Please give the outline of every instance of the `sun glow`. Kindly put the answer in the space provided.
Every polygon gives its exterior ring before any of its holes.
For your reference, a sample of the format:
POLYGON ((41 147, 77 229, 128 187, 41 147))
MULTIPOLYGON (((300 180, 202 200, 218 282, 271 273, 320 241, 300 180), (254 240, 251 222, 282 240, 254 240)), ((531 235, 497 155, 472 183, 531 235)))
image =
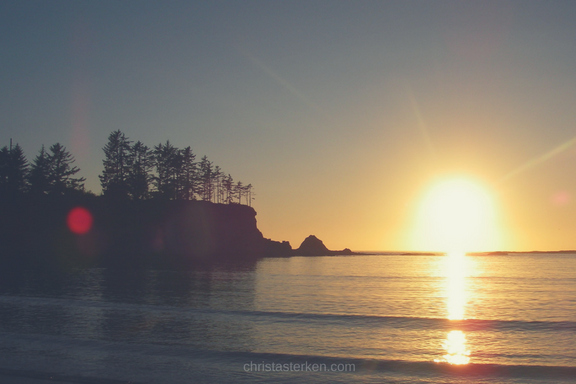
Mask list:
POLYGON ((424 249, 447 252, 443 260, 446 283, 446 318, 454 322, 454 328, 448 332, 442 344, 443 356, 433 361, 457 365, 464 365, 470 363, 470 352, 467 347, 465 333, 459 327, 460 321, 465 319, 468 301, 467 294, 467 278, 470 272, 470 259, 464 253, 468 251, 487 250, 496 250, 500 247, 494 206, 489 193, 480 184, 464 178, 442 180, 434 185, 423 199, 420 208, 415 243, 424 249))
POLYGON ((420 206, 417 226, 412 243, 422 250, 450 252, 461 252, 483 250, 494 250, 499 248, 499 235, 496 227, 495 212, 493 202, 486 189, 476 182, 463 178, 456 178, 442 181, 434 185, 424 198, 420 206))

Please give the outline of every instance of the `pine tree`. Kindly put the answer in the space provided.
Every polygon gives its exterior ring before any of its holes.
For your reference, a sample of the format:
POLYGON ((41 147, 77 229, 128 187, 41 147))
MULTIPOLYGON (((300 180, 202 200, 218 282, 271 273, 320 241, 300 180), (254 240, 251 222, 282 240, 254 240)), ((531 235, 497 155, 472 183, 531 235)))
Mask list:
POLYGON ((51 153, 48 155, 49 171, 49 179, 51 186, 51 193, 59 195, 62 195, 72 191, 84 191, 84 184, 85 178, 81 177, 82 178, 72 177, 79 172, 79 168, 72 165, 75 161, 74 157, 67 151, 65 147, 58 143, 56 143, 49 148, 51 153))
POLYGON ((128 179, 130 175, 131 167, 131 143, 124 133, 118 130, 111 133, 108 138, 108 142, 103 149, 105 156, 103 161, 104 169, 102 173, 99 177, 101 182, 102 188, 104 195, 115 197, 127 197, 129 192, 128 179))
POLYGON ((238 204, 241 204, 241 200, 244 193, 244 187, 242 182, 240 181, 238 181, 234 187, 234 194, 238 199, 238 204))
POLYGON ((46 151, 44 145, 42 145, 41 150, 32 163, 28 174, 29 190, 32 195, 40 195, 47 194, 50 192, 52 184, 50 178, 50 160, 49 155, 46 151))
POLYGON ((253 187, 251 184, 249 184, 244 187, 245 197, 246 195, 246 201, 248 206, 251 206, 251 203, 254 198, 254 192, 252 191, 253 187))
POLYGON ((128 191, 133 200, 138 200, 149 198, 149 193, 150 183, 152 179, 153 157, 150 149, 138 140, 131 148, 130 155, 131 159, 130 162, 131 166, 129 174, 127 178, 128 191))
POLYGON ((179 183, 181 189, 179 198, 186 200, 191 200, 195 199, 196 187, 198 182, 197 179, 197 165, 194 161, 196 156, 191 150, 190 146, 189 146, 180 151, 181 161, 182 159, 182 165, 180 175, 180 179, 179 183))
POLYGON ((27 189, 27 185, 28 163, 21 147, 17 143, 15 147, 10 146, 10 148, 4 146, 0 151, 0 193, 12 195, 22 193, 27 189))
POLYGON ((161 143, 154 147, 154 157, 157 175, 154 179, 157 193, 161 196, 171 199, 175 199, 178 195, 179 185, 178 181, 181 168, 182 168, 182 157, 177 148, 172 145, 168 140, 165 144, 161 143))
POLYGON ((207 201, 211 201, 213 194, 213 187, 212 183, 214 176, 213 177, 214 172, 213 163, 208 160, 207 156, 203 156, 199 164, 200 191, 202 200, 207 201))
POLYGON ((234 193, 234 185, 232 176, 229 173, 227 176, 223 177, 222 182, 224 194, 224 202, 227 204, 231 204, 233 199, 234 193))
POLYGON ((211 176, 211 187, 215 202, 220 203, 221 201, 221 177, 223 176, 223 172, 219 166, 215 166, 214 170, 211 176))

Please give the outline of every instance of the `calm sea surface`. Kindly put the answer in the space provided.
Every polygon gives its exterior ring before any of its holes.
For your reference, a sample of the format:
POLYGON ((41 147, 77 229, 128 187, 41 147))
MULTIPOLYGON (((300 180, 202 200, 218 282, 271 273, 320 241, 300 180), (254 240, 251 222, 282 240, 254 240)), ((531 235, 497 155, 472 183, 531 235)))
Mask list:
POLYGON ((261 382, 356 383, 529 383, 574 382, 576 375, 576 254, 518 254, 507 256, 414 256, 384 255, 274 259, 266 259, 250 265, 216 267, 194 272, 147 271, 127 272, 102 269, 80 270, 64 274, 30 272, 13 274, 3 272, 0 283, 0 374, 11 378, 48 378, 81 383, 257 383, 261 382))

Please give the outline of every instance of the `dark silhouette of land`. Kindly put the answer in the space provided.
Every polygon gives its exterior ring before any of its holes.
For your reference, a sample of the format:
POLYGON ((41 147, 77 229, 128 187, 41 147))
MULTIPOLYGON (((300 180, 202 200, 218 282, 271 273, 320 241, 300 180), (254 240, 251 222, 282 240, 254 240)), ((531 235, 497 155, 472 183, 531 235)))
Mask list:
POLYGON ((102 196, 80 195, 75 197, 65 196, 22 196, 0 202, 0 243, 2 247, 0 262, 3 267, 84 267, 93 266, 123 268, 166 268, 170 269, 193 268, 199 265, 220 262, 248 261, 268 257, 350 255, 355 254, 348 249, 340 251, 331 251, 315 236, 308 237, 299 248, 293 250, 289 242, 279 242, 265 238, 257 227, 256 212, 252 207, 238 204, 220 204, 202 201, 167 200, 155 199, 139 201, 127 200, 109 200, 102 196), (92 221, 90 228, 84 233, 75 233, 70 224, 70 214, 76 207, 82 207, 91 215, 92 221))
POLYGON ((310 235, 303 241, 299 248, 292 251, 292 255, 303 256, 323 256, 346 255, 352 255, 357 254, 346 248, 343 250, 336 251, 328 249, 320 239, 313 235, 310 235))
POLYGON ((296 251, 287 241, 279 242, 264 238, 256 224, 256 211, 250 206, 254 196, 251 184, 235 183, 230 175, 226 175, 205 156, 197 163, 190 147, 178 149, 168 141, 151 149, 139 141, 133 143, 119 130, 110 134, 104 149, 103 171, 100 177, 103 192, 99 197, 84 189, 85 179, 75 175, 80 171, 74 164, 75 158, 58 142, 47 149, 43 146, 32 163, 28 163, 21 146, 11 144, 0 149, 0 263, 2 267, 36 268, 94 266, 128 268, 191 268, 198 265, 220 262, 252 261, 264 257, 315 256, 345 254, 353 254, 350 250, 330 251, 316 236, 309 236, 296 251))
POLYGON ((264 238, 256 224, 256 212, 252 207, 236 204, 219 204, 202 201, 153 200, 137 201, 114 201, 98 196, 56 197, 44 196, 40 197, 23 196, 0 202, 0 263, 5 267, 36 267, 41 268, 50 266, 67 267, 96 266, 126 268, 191 268, 197 265, 226 261, 247 261, 269 256, 291 256, 292 250, 288 242, 277 242, 264 238), (77 207, 83 207, 92 217, 91 227, 84 233, 75 233, 70 226, 70 213, 77 207))

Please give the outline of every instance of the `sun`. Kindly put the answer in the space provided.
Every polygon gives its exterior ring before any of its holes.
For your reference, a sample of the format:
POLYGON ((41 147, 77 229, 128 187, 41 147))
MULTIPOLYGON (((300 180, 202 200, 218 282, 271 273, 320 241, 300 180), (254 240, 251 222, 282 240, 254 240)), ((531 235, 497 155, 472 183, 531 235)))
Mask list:
POLYGON ((418 248, 424 250, 447 252, 462 252, 482 250, 495 250, 499 248, 499 234, 497 230, 495 210, 493 200, 485 187, 469 178, 460 177, 441 180, 432 186, 422 200, 418 212, 417 226, 412 243, 418 248))

